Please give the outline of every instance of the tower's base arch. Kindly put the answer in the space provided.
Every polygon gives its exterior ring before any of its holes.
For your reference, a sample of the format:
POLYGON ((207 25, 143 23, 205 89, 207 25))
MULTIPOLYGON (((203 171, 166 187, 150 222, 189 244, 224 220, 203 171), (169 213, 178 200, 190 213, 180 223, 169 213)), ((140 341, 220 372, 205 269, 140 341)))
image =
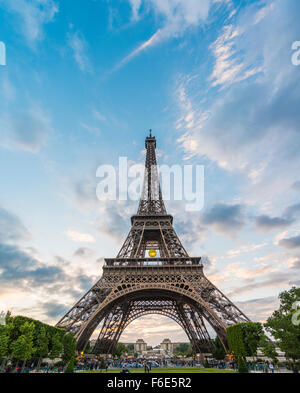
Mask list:
POLYGON ((206 325, 209 324, 219 337, 225 348, 227 347, 226 332, 226 327, 231 324, 248 321, 247 317, 242 314, 203 274, 202 266, 160 266, 152 266, 148 269, 142 268, 136 268, 129 271, 121 267, 105 267, 103 276, 85 297, 81 299, 59 324, 59 326, 74 332, 78 342, 77 347, 79 352, 84 350, 95 329, 100 328, 100 332, 94 349, 100 353, 113 353, 123 332, 130 323, 141 316, 149 314, 159 314, 164 315, 172 319, 182 327, 190 341, 194 352, 199 353, 212 350, 212 341, 209 335, 206 325))

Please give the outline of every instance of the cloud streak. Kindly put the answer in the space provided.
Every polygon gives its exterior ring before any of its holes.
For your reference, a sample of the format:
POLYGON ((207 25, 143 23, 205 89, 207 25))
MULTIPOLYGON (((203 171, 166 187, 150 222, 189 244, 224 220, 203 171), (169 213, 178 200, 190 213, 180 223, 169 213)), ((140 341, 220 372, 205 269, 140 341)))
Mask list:
POLYGON ((68 33, 67 38, 68 44, 69 46, 72 50, 74 58, 81 71, 91 73, 92 69, 91 64, 86 52, 87 52, 87 44, 82 33, 77 31, 76 32, 68 33))
POLYGON ((28 230, 17 216, 10 212, 0 206, 0 241, 10 242, 13 241, 13 242, 21 240, 27 240, 30 238, 30 234, 28 230))
POLYGON ((66 236, 70 238, 71 240, 75 242, 86 243, 95 243, 95 239, 92 235, 84 233, 81 233, 77 231, 70 229, 65 232, 66 236))
POLYGON ((245 223, 245 206, 241 205, 228 205, 220 203, 214 205, 211 209, 205 212, 202 217, 202 221, 204 225, 212 226, 219 232, 223 234, 236 234, 236 232, 244 227, 245 223))
POLYGON ((17 15, 21 20, 22 31, 28 42, 32 44, 39 41, 43 38, 43 27, 44 25, 53 21, 55 16, 59 12, 58 3, 53 0, 10 0, 8 1, 4 0, 0 0, 0 6, 10 12, 17 15))
MULTIPOLYGON (((245 190, 244 201, 251 204, 264 203, 274 204, 277 198, 282 198, 282 189, 288 189, 298 181, 296 173, 300 171, 299 148, 299 125, 300 75, 297 68, 291 66, 290 42, 299 34, 299 27, 295 16, 300 10, 300 3, 294 0, 288 0, 288 7, 286 1, 280 0, 274 2, 265 2, 269 7, 267 12, 258 11, 255 5, 247 7, 227 29, 228 40, 232 41, 226 54, 227 64, 224 58, 222 64, 212 71, 213 78, 208 79, 204 97, 199 92, 204 87, 202 78, 190 75, 180 78, 175 94, 181 113, 175 124, 178 131, 182 133, 178 141, 186 153, 185 158, 200 157, 218 166, 220 170, 245 174, 248 187, 245 190), (262 71, 251 75, 246 71, 258 68, 262 71), (214 99, 209 103, 206 98, 212 95, 214 99), (242 62, 242 68, 235 68, 242 62), (248 78, 240 78, 246 73, 248 78), (226 76, 226 81, 218 79, 226 76), (219 85, 225 88, 216 90, 219 85)), ((227 49, 220 44, 224 37, 216 46, 210 48, 215 56, 215 49, 221 57, 227 49)), ((225 34, 222 30, 220 37, 225 34)))
MULTIPOLYGON (((211 0, 151 0, 148 1, 146 10, 154 12, 161 21, 162 25, 150 38, 141 44, 128 55, 123 58, 112 70, 111 73, 121 68, 145 50, 173 37, 175 37, 183 35, 187 29, 197 26, 204 22, 207 19, 212 2, 211 0)), ((139 10, 145 1, 141 0, 129 0, 132 10, 132 19, 135 21, 139 19, 139 10)))
POLYGON ((15 111, 13 115, 12 113, 2 115, 2 122, 0 119, 0 134, 1 138, 0 145, 5 148, 12 149, 16 148, 22 150, 32 153, 38 153, 41 148, 46 144, 48 138, 52 131, 51 120, 39 107, 32 107, 27 110, 15 111))
POLYGON ((264 215, 256 217, 255 222, 257 228, 265 232, 271 231, 274 230, 283 229, 289 227, 293 222, 293 220, 277 217, 276 218, 272 218, 266 215, 264 215))
POLYGON ((300 236, 294 236, 296 237, 286 238, 279 241, 279 245, 285 248, 290 249, 295 249, 300 248, 300 236))

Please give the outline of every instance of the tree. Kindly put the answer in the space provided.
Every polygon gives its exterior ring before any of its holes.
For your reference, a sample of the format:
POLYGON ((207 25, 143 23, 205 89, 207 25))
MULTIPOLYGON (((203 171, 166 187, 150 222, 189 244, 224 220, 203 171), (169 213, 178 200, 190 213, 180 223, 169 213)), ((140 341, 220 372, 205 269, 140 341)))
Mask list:
POLYGON ((226 354, 226 352, 222 343, 219 338, 220 337, 216 337, 215 342, 214 340, 215 347, 212 353, 213 357, 217 360, 223 360, 225 358, 226 354))
POLYGON ((261 323, 253 322, 249 322, 245 324, 241 324, 241 326, 243 333, 244 341, 245 343, 247 356, 252 356, 252 357, 256 356, 261 336, 263 333, 263 327, 261 323))
POLYGON ((11 311, 7 311, 5 319, 6 323, 6 325, 8 325, 12 323, 13 319, 11 315, 12 315, 11 311))
POLYGON ((76 350, 76 341, 73 333, 67 333, 63 338, 63 350, 62 359, 64 363, 67 367, 66 366, 65 372, 73 367, 74 369, 74 362, 76 350))
POLYGON ((239 373, 247 373, 248 369, 245 362, 247 356, 255 356, 257 352, 258 347, 263 329, 260 323, 247 322, 234 325, 227 328, 227 336, 229 348, 232 353, 237 357, 239 369, 239 373))
POLYGON ((25 366, 26 360, 30 359, 35 351, 33 339, 34 337, 35 326, 34 323, 25 322, 20 328, 21 335, 11 344, 11 348, 12 356, 17 359, 23 361, 22 369, 21 372, 23 372, 25 366))
POLYGON ((276 347, 272 341, 268 339, 268 337, 264 334, 261 335, 260 343, 260 347, 261 351, 266 357, 271 358, 274 362, 275 364, 278 360, 277 357, 278 355, 276 349, 276 347))
POLYGON ((241 356, 244 358, 247 356, 254 356, 256 355, 261 335, 263 331, 263 326, 259 323, 248 322, 234 325, 227 328, 227 336, 229 348, 231 352, 237 356, 241 356))
POLYGON ((63 344, 62 346, 61 338, 59 333, 55 333, 52 337, 51 342, 51 347, 49 357, 52 360, 59 357, 62 353, 63 349, 63 344))
POLYGON ((0 367, 0 373, 3 369, 5 364, 6 359, 8 355, 9 345, 8 347, 9 342, 9 338, 11 329, 11 326, 9 325, 0 325, 0 359, 2 359, 2 361, 0 367))
POLYGON ((121 357, 122 355, 127 353, 128 350, 126 346, 122 343, 118 343, 117 348, 116 346, 115 354, 117 357, 121 357))
POLYGON ((36 338, 36 355, 39 359, 37 367, 37 372, 40 368, 40 366, 42 359, 47 357, 49 353, 49 342, 45 326, 41 325, 37 333, 36 338))
POLYGON ((175 348, 174 353, 174 354, 179 355, 186 356, 190 353, 192 352, 190 345, 191 344, 185 343, 181 343, 175 348))
POLYGON ((128 344, 126 347, 126 353, 127 353, 134 356, 134 344, 128 344))
POLYGON ((280 302, 279 309, 273 312, 272 316, 267 321, 265 325, 266 330, 273 336, 278 343, 279 348, 286 354, 286 356, 295 360, 300 358, 300 327, 298 315, 299 315, 299 307, 296 306, 300 299, 300 288, 293 287, 291 290, 282 292, 279 296, 280 302))
MULTIPOLYGON (((0 345, 3 354, 7 350, 6 358, 8 355, 18 360, 23 360, 23 371, 26 361, 37 357, 41 359, 48 356, 52 359, 59 358, 63 351, 62 341, 66 334, 65 330, 45 324, 39 321, 27 317, 19 316, 12 317, 11 313, 7 312, 5 320, 8 333, 6 336, 2 329, 2 341, 0 337, 0 345), (8 342, 6 337, 8 335, 8 342)), ((40 360, 39 359, 38 368, 40 364, 40 360)))
POLYGON ((134 350, 134 344, 131 344, 127 345, 127 347, 129 352, 133 352, 134 350))
POLYGON ((244 359, 242 356, 238 356, 238 369, 239 373, 248 373, 249 371, 244 359))

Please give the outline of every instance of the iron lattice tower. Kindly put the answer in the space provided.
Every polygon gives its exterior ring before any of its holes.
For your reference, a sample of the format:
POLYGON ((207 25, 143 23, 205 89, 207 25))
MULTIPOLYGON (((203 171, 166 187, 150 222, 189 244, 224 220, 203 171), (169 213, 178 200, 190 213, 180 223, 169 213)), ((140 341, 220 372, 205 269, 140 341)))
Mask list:
POLYGON ((131 217, 132 227, 117 257, 112 259, 105 259, 102 277, 75 305, 56 325, 74 333, 77 340, 77 350, 84 350, 91 336, 98 326, 100 332, 95 347, 95 353, 113 353, 123 332, 130 323, 136 319, 148 314, 158 314, 166 316, 177 322, 185 330, 195 353, 210 353, 213 345, 207 329, 207 323, 213 328, 226 349, 227 346, 226 328, 230 325, 250 320, 214 285, 204 276, 201 257, 190 257, 178 237, 173 227, 173 217, 167 213, 163 199, 159 182, 156 157, 156 138, 151 135, 146 138, 146 158, 144 184, 137 214, 131 217), (154 258, 147 257, 149 249, 158 250, 158 257, 154 258))

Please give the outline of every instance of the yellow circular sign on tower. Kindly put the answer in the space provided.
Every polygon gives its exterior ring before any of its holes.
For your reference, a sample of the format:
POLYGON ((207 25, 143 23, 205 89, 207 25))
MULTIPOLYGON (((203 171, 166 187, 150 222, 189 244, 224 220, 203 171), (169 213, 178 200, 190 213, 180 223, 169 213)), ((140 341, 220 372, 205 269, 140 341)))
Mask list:
POLYGON ((155 258, 157 254, 158 253, 154 250, 150 250, 149 253, 150 258, 155 258))

